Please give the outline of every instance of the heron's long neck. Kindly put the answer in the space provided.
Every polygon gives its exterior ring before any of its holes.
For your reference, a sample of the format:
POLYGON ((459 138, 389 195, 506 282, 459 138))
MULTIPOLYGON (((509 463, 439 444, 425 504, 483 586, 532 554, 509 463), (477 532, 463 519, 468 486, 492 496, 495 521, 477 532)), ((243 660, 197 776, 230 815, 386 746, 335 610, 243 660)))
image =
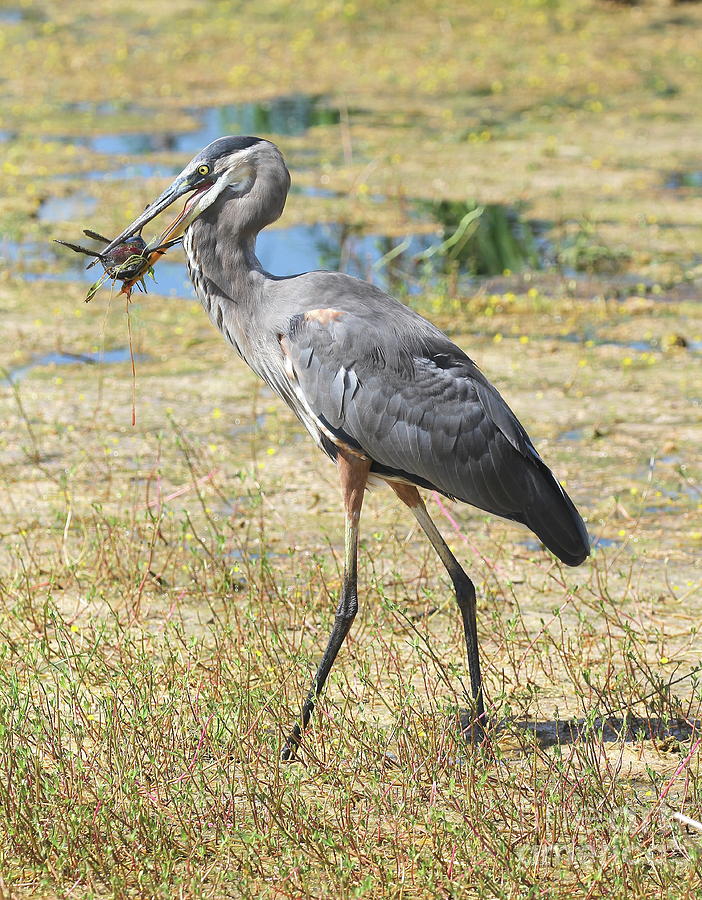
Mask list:
POLYGON ((204 219, 195 221, 185 234, 184 244, 189 274, 199 299, 213 323, 244 358, 248 359, 249 337, 252 320, 259 303, 266 276, 255 254, 256 233, 222 235, 218 231, 216 222, 210 222, 204 219))

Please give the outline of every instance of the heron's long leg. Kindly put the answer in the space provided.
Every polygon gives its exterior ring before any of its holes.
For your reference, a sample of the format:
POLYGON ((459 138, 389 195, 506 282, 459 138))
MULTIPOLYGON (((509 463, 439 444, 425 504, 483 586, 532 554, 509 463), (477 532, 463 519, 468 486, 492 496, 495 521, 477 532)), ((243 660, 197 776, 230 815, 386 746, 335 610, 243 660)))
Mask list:
POLYGON ((343 583, 339 602, 332 631, 313 683, 303 705, 300 721, 294 727, 288 737, 281 758, 286 761, 292 758, 300 744, 302 733, 309 721, 317 699, 323 688, 338 652, 349 631, 358 609, 357 588, 357 551, 360 514, 370 466, 370 461, 339 449, 337 463, 342 488, 345 511, 345 553, 343 583))
POLYGON ((435 549, 452 580, 456 594, 456 598, 462 617, 467 651, 471 688, 475 705, 475 717, 479 725, 484 724, 485 718, 476 621, 476 595, 474 585, 454 556, 430 517, 422 499, 414 486, 398 483, 390 483, 401 500, 408 506, 435 549))

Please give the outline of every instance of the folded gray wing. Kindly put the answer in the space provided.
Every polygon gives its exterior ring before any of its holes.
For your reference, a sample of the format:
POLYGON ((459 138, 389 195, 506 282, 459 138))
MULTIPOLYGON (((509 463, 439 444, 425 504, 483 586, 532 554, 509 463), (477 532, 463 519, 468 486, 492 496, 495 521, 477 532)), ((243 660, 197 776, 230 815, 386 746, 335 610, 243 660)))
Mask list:
POLYGON ((337 440, 363 452, 373 461, 373 471, 387 475, 396 475, 503 516, 524 521, 524 509, 532 500, 544 466, 522 426, 497 392, 467 356, 447 338, 417 315, 409 329, 406 319, 396 327, 386 319, 379 328, 373 320, 348 312, 324 311, 328 315, 315 317, 312 312, 294 317, 282 345, 297 384, 296 389, 325 432, 337 440))

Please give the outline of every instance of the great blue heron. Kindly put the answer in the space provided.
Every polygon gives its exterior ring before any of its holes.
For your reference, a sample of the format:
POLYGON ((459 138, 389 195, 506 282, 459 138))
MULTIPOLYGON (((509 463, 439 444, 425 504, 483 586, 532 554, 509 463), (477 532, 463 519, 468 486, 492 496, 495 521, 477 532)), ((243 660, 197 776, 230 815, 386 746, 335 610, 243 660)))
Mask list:
POLYGON ((337 464, 346 515, 344 577, 333 629, 299 719, 283 747, 283 759, 292 758, 338 652, 357 613, 357 552, 360 514, 365 488, 370 479, 387 482, 410 510, 436 550, 453 583, 465 633, 476 729, 485 719, 477 637, 475 588, 431 520, 417 489, 428 488, 528 526, 554 554, 571 567, 582 563, 589 554, 589 538, 578 511, 540 456, 510 408, 469 357, 430 322, 373 285, 341 273, 317 271, 282 278, 265 272, 255 254, 257 233, 281 217, 291 180, 280 150, 271 142, 254 137, 229 136, 217 139, 198 153, 160 196, 102 251, 108 254, 183 195, 191 194, 180 216, 148 247, 159 248, 183 234, 189 275, 210 319, 247 364, 289 405, 318 445, 337 464))

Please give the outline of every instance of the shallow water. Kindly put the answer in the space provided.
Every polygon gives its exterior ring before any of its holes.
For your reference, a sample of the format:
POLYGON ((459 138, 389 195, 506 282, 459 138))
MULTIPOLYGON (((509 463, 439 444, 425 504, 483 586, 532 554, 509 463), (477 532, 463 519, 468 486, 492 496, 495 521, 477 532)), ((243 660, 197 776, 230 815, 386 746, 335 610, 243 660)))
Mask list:
MULTIPOLYGON (((593 346, 611 346, 643 353, 661 350, 663 345, 662 340, 657 338, 643 339, 634 339, 626 340, 606 337, 598 334, 595 328, 590 327, 583 333, 569 333, 561 335, 544 334, 539 337, 543 339, 593 346)), ((684 349, 694 353, 702 352, 702 341, 691 339, 685 339, 684 349)), ((571 433, 567 431, 562 437, 571 433)))
MULTIPOLYGON (((159 131, 111 132, 90 136, 51 135, 51 140, 84 147, 101 154, 142 156, 154 153, 173 152, 192 155, 220 136, 230 134, 261 134, 283 136, 301 136, 311 128, 338 124, 341 116, 340 110, 327 104, 324 98, 312 95, 296 94, 263 101, 207 107, 185 107, 183 111, 198 122, 195 128, 173 131, 159 131)), ((108 117, 118 112, 114 104, 94 104, 84 102, 68 104, 67 111, 91 112, 96 115, 108 117)), ((136 115, 148 115, 149 110, 140 107, 128 109, 136 115)))
POLYGON ((665 188, 675 190, 685 188, 702 189, 702 170, 699 171, 677 171, 669 173, 666 177, 664 184, 665 188))
POLYGON ((562 432, 558 437, 558 440, 563 441, 579 441, 583 439, 584 435, 584 429, 580 428, 576 428, 562 432))
MULTIPOLYGON (((18 382, 34 369, 60 365, 71 365, 79 363, 93 365, 121 363, 131 360, 129 347, 122 347, 109 350, 87 353, 54 352, 39 356, 20 366, 13 368, 8 372, 7 379, 12 383, 18 382)), ((144 361, 147 357, 141 354, 134 354, 135 361, 144 361)))
POLYGON ((37 216, 39 221, 51 223, 62 222, 70 220, 82 220, 92 215, 97 207, 97 199, 83 194, 74 194, 67 197, 49 197, 41 203, 37 216))
MULTIPOLYGON (((257 242, 257 254, 264 269, 275 275, 284 276, 317 270, 340 271, 371 281, 385 290, 402 294, 415 294, 445 275, 470 279, 502 273, 508 263, 514 272, 524 267, 541 268, 545 257, 537 254, 536 229, 516 208, 507 205, 489 204, 479 207, 472 203, 452 204, 449 215, 444 209, 420 200, 407 201, 407 211, 414 222, 435 226, 433 234, 418 230, 403 237, 363 232, 359 227, 340 222, 295 225, 262 231, 257 242), (463 234, 461 222, 471 216, 471 231, 463 234)), ((6 241, 0 244, 0 256, 24 267, 17 274, 29 281, 42 277, 52 280, 75 279, 92 283, 98 277, 95 267, 86 273, 83 259, 70 259, 70 250, 57 252, 55 245, 50 251, 36 242, 21 243, 6 241), (44 265, 40 276, 36 264, 40 262, 49 264, 51 271, 44 265)), ((97 209, 97 200, 87 193, 76 192, 66 197, 49 197, 40 205, 38 220, 45 223, 77 222, 80 230, 97 209)), ((158 292, 173 296, 194 297, 182 258, 173 253, 156 268, 158 292)), ((121 167, 104 176, 96 170, 88 173, 89 180, 105 177, 109 179, 152 176, 158 171, 147 163, 121 167)), ((333 191, 317 187, 301 186, 293 189, 293 193, 325 199, 339 196, 333 191)), ((101 247, 63 230, 55 236, 97 250, 101 247)), ((387 197, 378 196, 376 202, 387 203, 387 197)), ((157 170, 166 175, 167 166, 157 170)), ((545 247, 543 239, 538 246, 545 247)))

